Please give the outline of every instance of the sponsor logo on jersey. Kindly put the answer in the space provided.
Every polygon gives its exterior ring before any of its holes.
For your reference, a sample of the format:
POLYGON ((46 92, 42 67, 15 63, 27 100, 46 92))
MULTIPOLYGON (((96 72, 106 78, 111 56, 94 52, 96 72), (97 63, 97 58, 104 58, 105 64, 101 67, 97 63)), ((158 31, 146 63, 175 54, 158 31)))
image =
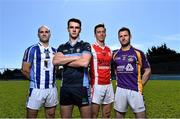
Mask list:
POLYGON ((126 55, 122 55, 122 60, 126 60, 126 55))
POLYGON ((64 52, 62 53, 67 53, 69 51, 66 49, 62 51, 64 52))
POLYGON ((125 67, 124 65, 120 65, 122 66, 117 66, 117 71, 119 72, 124 71, 125 67))
POLYGON ((132 65, 128 63, 125 69, 127 70, 125 71, 133 71, 134 69, 132 65))

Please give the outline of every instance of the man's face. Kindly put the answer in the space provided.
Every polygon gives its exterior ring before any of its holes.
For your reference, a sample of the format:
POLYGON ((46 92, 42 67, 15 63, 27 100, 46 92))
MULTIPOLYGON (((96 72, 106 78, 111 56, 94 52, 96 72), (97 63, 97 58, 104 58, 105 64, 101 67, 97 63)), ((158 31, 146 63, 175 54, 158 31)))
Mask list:
POLYGON ((97 40, 97 41, 102 42, 104 42, 106 35, 106 33, 105 28, 101 27, 98 27, 96 30, 95 36, 97 40))
POLYGON ((79 32, 80 34, 81 29, 79 24, 75 22, 70 22, 69 25, 68 29, 69 35, 71 39, 77 39, 79 36, 79 32))
POLYGON ((131 37, 128 33, 128 31, 122 31, 118 34, 119 40, 120 42, 122 47, 124 47, 130 45, 130 39, 131 37))
POLYGON ((49 30, 47 28, 43 27, 39 30, 38 35, 38 36, 41 42, 46 43, 48 43, 51 35, 49 30))

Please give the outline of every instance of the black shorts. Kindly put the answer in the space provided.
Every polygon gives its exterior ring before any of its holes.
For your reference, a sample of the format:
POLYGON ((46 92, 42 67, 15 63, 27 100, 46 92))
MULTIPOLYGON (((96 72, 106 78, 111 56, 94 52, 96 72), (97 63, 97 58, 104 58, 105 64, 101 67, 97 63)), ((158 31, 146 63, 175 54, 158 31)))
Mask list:
POLYGON ((60 105, 76 105, 80 107, 82 106, 89 105, 91 103, 90 90, 89 88, 85 87, 61 87, 60 92, 60 105))

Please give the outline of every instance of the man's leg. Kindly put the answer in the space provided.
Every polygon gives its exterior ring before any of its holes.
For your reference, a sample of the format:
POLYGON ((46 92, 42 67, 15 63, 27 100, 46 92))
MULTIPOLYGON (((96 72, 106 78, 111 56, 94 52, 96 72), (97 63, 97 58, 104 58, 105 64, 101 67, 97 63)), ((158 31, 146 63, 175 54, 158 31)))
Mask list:
POLYGON ((46 118, 55 118, 55 114, 56 106, 52 107, 45 107, 45 114, 46 118))
POLYGON ((27 113, 26 117, 29 118, 37 118, 38 112, 38 110, 35 110, 27 108, 27 113))
POLYGON ((141 112, 135 113, 135 117, 138 118, 146 118, 146 114, 144 110, 143 112, 141 112))
POLYGON ((115 110, 116 114, 116 118, 125 118, 125 116, 126 112, 119 112, 115 110))
POLYGON ((72 118, 72 113, 74 105, 73 107, 73 105, 69 105, 65 106, 66 105, 62 105, 60 106, 61 112, 60 111, 61 115, 61 118, 72 118))
POLYGON ((88 106, 83 106, 79 107, 80 112, 81 116, 81 118, 91 118, 91 105, 86 105, 88 106))
POLYGON ((111 112, 111 103, 109 104, 103 104, 102 107, 102 118, 110 118, 111 112))
POLYGON ((92 103, 91 108, 91 117, 93 118, 97 118, 98 116, 100 105, 98 104, 92 103))
POLYGON ((128 109, 128 104, 127 95, 129 90, 118 87, 117 87, 115 95, 114 108, 115 110, 116 118, 125 118, 125 115, 128 109))
POLYGON ((143 96, 141 93, 135 91, 131 91, 131 95, 129 97, 129 103, 134 113, 136 118, 146 118, 145 108, 143 96))

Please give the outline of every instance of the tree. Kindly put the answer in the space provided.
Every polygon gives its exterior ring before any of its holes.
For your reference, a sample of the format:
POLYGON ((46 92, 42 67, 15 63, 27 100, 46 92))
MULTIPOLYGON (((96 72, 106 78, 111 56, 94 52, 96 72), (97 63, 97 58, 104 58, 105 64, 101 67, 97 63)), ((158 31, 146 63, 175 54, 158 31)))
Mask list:
POLYGON ((2 78, 2 73, 0 71, 0 81, 2 78))
POLYGON ((165 45, 167 44, 162 44, 161 46, 156 46, 158 47, 153 46, 151 49, 148 49, 147 56, 148 59, 151 65, 152 71, 152 73, 156 73, 161 74, 159 73, 166 74, 173 74, 173 73, 175 74, 180 73, 179 66, 180 68, 180 53, 175 52, 177 51, 172 50, 165 45))
POLYGON ((22 73, 20 69, 15 69, 13 70, 7 69, 6 68, 2 74, 0 74, 0 79, 3 80, 16 79, 25 79, 25 78, 22 73))
POLYGON ((167 45, 165 43, 160 46, 155 47, 154 45, 151 49, 148 49, 147 56, 151 57, 152 56, 157 56, 170 55, 174 55, 178 54, 176 51, 172 50, 169 48, 167 48, 167 45))

